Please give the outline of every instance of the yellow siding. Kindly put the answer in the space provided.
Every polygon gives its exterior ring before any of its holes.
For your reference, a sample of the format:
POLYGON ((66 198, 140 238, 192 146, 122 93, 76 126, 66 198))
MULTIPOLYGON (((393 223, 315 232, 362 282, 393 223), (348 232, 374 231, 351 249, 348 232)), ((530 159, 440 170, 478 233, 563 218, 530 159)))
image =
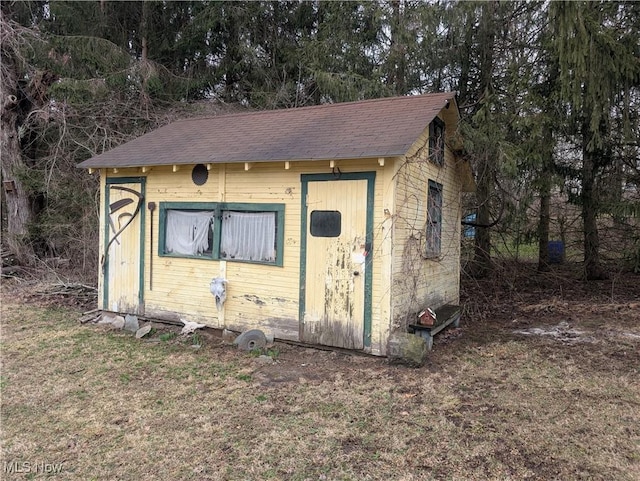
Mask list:
MULTIPOLYGON (((159 210, 153 212, 153 222, 147 209, 144 256, 145 280, 144 296, 146 316, 197 321, 218 328, 227 328, 238 331, 254 328, 270 331, 278 338, 299 340, 301 185, 300 174, 331 173, 328 161, 313 162, 291 162, 288 170, 283 162, 253 163, 247 171, 244 164, 212 165, 207 183, 199 187, 191 181, 191 166, 183 166, 175 173, 171 167, 155 167, 145 175, 138 169, 122 169, 116 174, 107 170, 108 176, 147 176, 145 207, 150 202, 228 202, 276 203, 285 205, 283 267, 238 262, 158 256, 159 210), (221 276, 228 280, 226 303, 222 312, 218 312, 209 289, 210 279, 221 276)), ((416 312, 427 306, 437 307, 445 303, 457 303, 459 299, 459 257, 461 180, 453 156, 447 149, 444 168, 427 161, 428 128, 414 145, 406 157, 385 160, 382 165, 375 159, 335 162, 342 172, 375 172, 372 304, 372 331, 371 354, 385 355, 388 336, 391 330, 406 327, 416 312), (428 183, 429 178, 443 185, 442 256, 431 261, 423 257, 428 183)), ((443 111, 448 131, 455 120, 454 112, 443 111)), ((101 172, 101 194, 104 195, 105 174, 101 172)), ((105 213, 101 209, 101 225, 105 213)), ((102 278, 99 292, 102 297, 102 278)))
MULTIPOLYGON (((260 328, 284 339, 298 340, 299 312, 301 193, 300 174, 331 173, 329 162, 291 162, 287 171, 283 162, 255 163, 246 172, 243 164, 212 165, 207 183, 199 187, 194 185, 191 179, 191 166, 183 166, 175 173, 171 167, 154 167, 148 174, 142 174, 139 169, 121 169, 116 176, 147 176, 145 204, 165 202, 220 202, 280 203, 285 205, 284 250, 284 267, 228 261, 166 257, 158 256, 159 210, 154 211, 152 227, 148 209, 146 218, 145 249, 145 312, 147 316, 177 320, 181 318, 201 322, 216 328, 226 328, 238 331, 254 328, 260 328), (223 312, 219 313, 209 289, 211 278, 222 276, 228 280, 227 298, 223 312), (151 228, 153 228, 153 278, 150 290, 150 246, 151 228)), ((386 172, 394 168, 392 159, 387 159, 384 167, 379 165, 378 159, 336 162, 342 172, 376 171, 374 207, 374 225, 372 305, 372 354, 384 353, 389 323, 389 281, 382 278, 383 272, 390 276, 390 267, 382 264, 390 261, 389 246, 383 248, 381 244, 389 227, 383 210, 391 208, 393 175, 386 172)))
MULTIPOLYGON (((428 160, 428 128, 418 140, 409 155, 401 161, 396 179, 396 210, 394 214, 393 274, 392 299, 392 329, 404 330, 409 323, 413 323, 415 314, 426 307, 437 308, 445 303, 459 303, 460 254, 461 182, 454 155, 446 148, 444 166, 438 166, 428 160), (442 184, 443 190, 441 255, 435 259, 426 259, 425 254, 425 235, 427 216, 427 196, 429 179, 442 184)), ((447 122, 447 130, 456 127, 447 122)))
POLYGON ((386 159, 384 171, 376 178, 376 203, 374 225, 374 256, 376 269, 374 272, 372 304, 373 317, 372 330, 372 344, 376 349, 371 351, 382 356, 386 353, 386 344, 390 331, 392 288, 393 255, 395 250, 394 227, 394 214, 396 207, 395 180, 400 162, 394 159, 386 159))

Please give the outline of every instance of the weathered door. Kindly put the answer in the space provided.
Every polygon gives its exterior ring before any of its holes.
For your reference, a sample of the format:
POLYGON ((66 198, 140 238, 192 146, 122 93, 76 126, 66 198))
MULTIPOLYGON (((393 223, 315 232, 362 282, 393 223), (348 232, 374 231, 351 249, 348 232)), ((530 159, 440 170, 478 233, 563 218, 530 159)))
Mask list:
POLYGON ((312 180, 314 176, 307 176, 311 179, 305 183, 306 199, 305 228, 303 244, 305 255, 303 274, 304 284, 301 289, 302 319, 301 337, 306 342, 352 349, 363 349, 365 345, 367 325, 366 319, 367 304, 370 300, 371 285, 367 257, 370 247, 368 219, 370 220, 368 200, 372 179, 335 180, 312 180))
POLYGON ((144 178, 127 178, 125 179, 107 179, 105 198, 105 224, 104 251, 102 259, 103 279, 103 309, 121 313, 143 314, 143 271, 144 199, 144 178))

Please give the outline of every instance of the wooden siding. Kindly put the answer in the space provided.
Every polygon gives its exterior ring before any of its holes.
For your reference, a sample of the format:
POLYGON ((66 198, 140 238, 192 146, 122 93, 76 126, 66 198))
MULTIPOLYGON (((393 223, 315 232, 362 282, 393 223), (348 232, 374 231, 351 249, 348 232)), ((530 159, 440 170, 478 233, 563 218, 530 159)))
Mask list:
MULTIPOLYGON (((291 162, 288 170, 282 162, 252 164, 247 171, 244 164, 223 164, 211 166, 208 181, 202 186, 195 186, 191 178, 192 166, 181 166, 176 173, 169 167, 154 167, 149 173, 141 174, 140 169, 120 169, 117 174, 107 170, 109 177, 147 175, 145 207, 150 202, 226 202, 277 203, 285 205, 283 267, 228 261, 157 256, 159 210, 153 212, 153 222, 147 210, 145 241, 145 312, 146 316, 176 320, 183 319, 200 322, 215 328, 226 328, 237 331, 255 328, 271 331, 277 338, 299 340, 299 296, 301 189, 300 174, 331 173, 329 162, 291 162), (213 277, 225 277, 228 282, 224 311, 218 312, 208 286, 213 277), (153 231, 153 258, 150 259, 151 228, 153 231)), ((373 264, 372 303, 372 329, 371 352, 379 355, 385 353, 389 322, 389 279, 384 280, 382 275, 390 275, 390 266, 382 264, 390 262, 388 235, 388 219, 383 210, 390 208, 393 174, 386 171, 393 168, 393 159, 386 159, 385 166, 380 166, 377 158, 353 161, 337 161, 336 165, 343 173, 354 172, 375 171, 373 264)), ((104 178, 100 193, 104 193, 104 178)))
POLYGON ((341 228, 338 235, 331 237, 308 235, 306 241, 307 256, 306 267, 306 281, 315 286, 323 286, 322 289, 306 289, 304 328, 303 339, 307 341, 346 348, 359 349, 364 348, 365 318, 365 267, 354 260, 354 255, 363 255, 365 251, 367 214, 367 191, 368 183, 366 179, 342 181, 314 181, 307 183, 307 193, 308 217, 313 210, 334 210, 341 213, 341 228))
POLYGON ((104 238, 104 233, 105 229, 104 220, 106 218, 105 203, 106 181, 107 174, 105 169, 99 169, 100 184, 99 221, 98 225, 99 239, 98 256, 99 254, 98 273, 98 306, 102 309, 104 305, 104 280, 103 273, 104 275, 103 266, 105 245, 104 238))
POLYGON ((132 178, 123 183, 109 184, 104 204, 106 210, 108 201, 109 207, 103 231, 103 238, 108 246, 108 252, 104 252, 104 276, 109 279, 108 288, 103 294, 106 298, 104 307, 116 311, 125 311, 137 314, 143 314, 143 309, 141 269, 143 264, 141 257, 142 239, 144 220, 144 185, 139 178, 132 178))
MULTIPOLYGON (((459 300, 461 195, 462 185, 455 158, 448 147, 445 151, 445 163, 441 167, 428 160, 428 128, 416 143, 405 159, 401 160, 396 177, 395 211, 393 217, 394 237, 393 241, 392 304, 392 329, 406 330, 406 326, 413 321, 415 314, 426 307, 437 308, 446 303, 458 304, 459 300), (443 185, 441 254, 436 258, 426 258, 425 241, 427 214, 427 196, 429 179, 443 185)), ((451 116, 446 115, 447 129, 455 128, 451 116)))
MULTIPOLYGON (((145 206, 153 202, 210 202, 283 204, 285 209, 283 265, 278 266, 218 260, 158 256, 159 212, 146 212, 144 259, 144 311, 147 316, 177 320, 182 319, 201 322, 213 327, 242 331, 256 327, 273 333, 277 338, 299 340, 301 217, 301 174, 326 174, 335 171, 328 162, 291 162, 280 162, 217 164, 210 166, 208 182, 197 187, 191 180, 192 166, 181 165, 175 173, 171 166, 154 167, 145 173, 139 169, 101 170, 101 195, 104 200, 106 177, 126 177, 147 176, 145 206), (218 311, 209 288, 210 280, 216 277, 224 277, 228 281, 226 302, 223 310, 218 311)), ((387 336, 395 329, 404 330, 415 314, 424 307, 437 308, 444 303, 459 303, 460 251, 460 230, 462 177, 453 155, 447 147, 444 167, 428 161, 428 127, 403 158, 369 159, 334 162, 340 172, 376 172, 373 208, 373 273, 371 311, 371 354, 386 355, 387 336), (430 179, 443 185, 443 198, 441 255, 435 259, 424 258, 427 197, 427 186, 430 179)), ((455 109, 441 111, 449 137, 458 120, 455 109)), ((103 280, 99 275, 99 305, 102 306, 103 280)), ((101 205, 101 219, 105 218, 104 205, 101 205)), ((101 235, 101 253, 104 248, 101 235)))

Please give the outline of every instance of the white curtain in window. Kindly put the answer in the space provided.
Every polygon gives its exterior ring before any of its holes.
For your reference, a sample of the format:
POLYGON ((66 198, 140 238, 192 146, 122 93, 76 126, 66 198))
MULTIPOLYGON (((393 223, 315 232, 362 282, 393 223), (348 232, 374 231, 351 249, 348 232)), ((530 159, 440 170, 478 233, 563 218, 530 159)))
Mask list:
POLYGON ((270 262, 275 261, 276 252, 275 248, 276 216, 275 212, 266 212, 252 213, 229 211, 224 211, 222 220, 220 254, 224 258, 270 262))
POLYGON ((171 253, 189 255, 197 255, 210 250, 209 239, 209 231, 212 221, 214 215, 213 211, 194 211, 168 210, 166 220, 165 249, 167 253, 171 253))

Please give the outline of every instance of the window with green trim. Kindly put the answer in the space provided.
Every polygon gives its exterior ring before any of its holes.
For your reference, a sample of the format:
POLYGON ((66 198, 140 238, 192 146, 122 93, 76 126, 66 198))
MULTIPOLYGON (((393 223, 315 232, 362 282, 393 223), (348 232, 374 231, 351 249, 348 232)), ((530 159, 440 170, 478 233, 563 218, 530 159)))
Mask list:
POLYGON ((158 252, 162 256, 215 259, 278 265, 283 266, 284 222, 284 204, 214 203, 160 202, 160 212, 158 252))
POLYGON ((429 180, 428 185, 427 212, 426 239, 426 251, 425 253, 427 258, 435 258, 440 256, 441 252, 442 215, 443 195, 443 188, 442 184, 429 180))

